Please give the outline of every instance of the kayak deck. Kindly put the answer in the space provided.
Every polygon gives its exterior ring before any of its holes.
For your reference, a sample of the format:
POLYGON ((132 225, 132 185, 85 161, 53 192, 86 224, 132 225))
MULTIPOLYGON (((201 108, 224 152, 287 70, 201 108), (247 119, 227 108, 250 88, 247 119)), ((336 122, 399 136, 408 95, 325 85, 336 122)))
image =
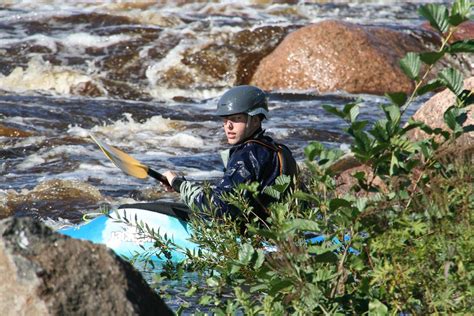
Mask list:
MULTIPOLYGON (((127 204, 122 206, 106 215, 100 215, 93 219, 79 225, 58 230, 59 233, 78 239, 87 240, 99 244, 104 244, 117 254, 128 258, 154 248, 154 240, 139 233, 136 223, 142 223, 152 229, 161 236, 166 236, 181 248, 186 248, 192 250, 198 247, 189 240, 191 231, 187 221, 189 212, 183 204, 171 202, 157 202, 153 203, 149 203, 127 204), (127 220, 130 224, 126 223, 127 220)), ((184 259, 184 255, 178 251, 171 251, 171 261, 180 261, 184 259)), ((167 259, 162 256, 159 258, 155 256, 152 261, 163 261, 167 259)))

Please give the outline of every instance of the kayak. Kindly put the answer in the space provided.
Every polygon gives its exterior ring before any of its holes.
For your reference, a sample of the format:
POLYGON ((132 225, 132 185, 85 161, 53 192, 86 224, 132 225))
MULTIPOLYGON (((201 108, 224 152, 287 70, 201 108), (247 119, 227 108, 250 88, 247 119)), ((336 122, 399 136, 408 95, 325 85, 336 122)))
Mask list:
MULTIPOLYGON (((141 254, 147 251, 156 249, 152 240, 140 234, 134 223, 142 223, 159 234, 173 240, 174 244, 183 249, 198 250, 198 245, 190 241, 192 230, 188 223, 190 210, 182 203, 159 201, 160 202, 128 204, 119 206, 117 210, 102 214, 77 226, 71 226, 58 230, 59 233, 75 238, 90 241, 94 243, 106 245, 117 254, 129 258, 137 254, 141 254), (124 218, 128 220, 131 224, 125 223, 124 218)), ((159 256, 152 256, 151 260, 157 263, 167 260, 174 262, 179 262, 186 258, 182 252, 170 249, 171 257, 159 256)), ((328 239, 324 235, 310 234, 304 237, 308 244, 320 244, 328 239)), ((344 243, 334 236, 331 243, 342 246, 351 239, 344 235, 344 243)), ((358 255, 359 251, 349 247, 349 253, 358 255)), ((269 252, 277 250, 267 245, 264 249, 269 252)))
MULTIPOLYGON (((188 223, 189 215, 189 209, 183 204, 174 202, 158 201, 160 202, 128 204, 122 205, 107 214, 101 214, 79 225, 66 227, 58 230, 59 233, 78 239, 87 240, 99 244, 103 244, 114 251, 118 255, 130 258, 136 254, 140 254, 146 251, 155 249, 153 240, 139 233, 135 223, 142 223, 161 235, 173 240, 176 245, 182 248, 192 250, 197 249, 197 245, 189 240, 191 231, 188 223), (127 224, 124 220, 125 218, 132 224, 127 224)), ((182 261, 186 256, 178 251, 171 251, 171 258, 165 258, 165 256, 153 256, 152 260, 156 262, 163 261, 168 259, 174 262, 182 261)))

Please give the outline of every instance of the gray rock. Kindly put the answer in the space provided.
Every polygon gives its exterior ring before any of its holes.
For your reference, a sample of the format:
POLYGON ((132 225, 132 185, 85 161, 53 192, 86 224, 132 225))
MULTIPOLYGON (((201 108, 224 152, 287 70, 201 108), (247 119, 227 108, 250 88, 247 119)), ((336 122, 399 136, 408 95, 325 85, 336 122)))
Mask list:
POLYGON ((162 300, 148 285, 139 272, 134 269, 132 265, 117 256, 104 246, 74 239, 55 233, 47 227, 31 218, 8 218, 0 221, 0 315, 174 315, 162 300))

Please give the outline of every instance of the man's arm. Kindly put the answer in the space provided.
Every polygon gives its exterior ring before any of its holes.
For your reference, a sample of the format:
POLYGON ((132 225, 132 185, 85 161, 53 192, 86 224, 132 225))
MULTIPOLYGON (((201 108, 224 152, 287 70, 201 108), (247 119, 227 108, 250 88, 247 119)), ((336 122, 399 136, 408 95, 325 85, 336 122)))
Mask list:
POLYGON ((245 151, 240 155, 231 160, 221 180, 206 193, 203 186, 187 180, 183 177, 178 177, 173 173, 168 171, 164 173, 174 190, 180 193, 181 200, 191 208, 203 209, 212 205, 217 208, 217 215, 229 214, 233 217, 237 217, 241 211, 224 201, 223 202, 222 196, 227 193, 232 193, 235 187, 241 183, 248 183, 256 180, 256 172, 259 166, 255 166, 255 160, 252 155, 245 151))

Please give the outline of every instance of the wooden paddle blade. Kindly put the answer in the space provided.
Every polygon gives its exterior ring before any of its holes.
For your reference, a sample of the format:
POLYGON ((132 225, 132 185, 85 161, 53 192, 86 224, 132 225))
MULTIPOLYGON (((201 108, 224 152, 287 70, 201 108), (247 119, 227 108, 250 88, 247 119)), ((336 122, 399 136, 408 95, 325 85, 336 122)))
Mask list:
POLYGON ((148 167, 140 163, 138 160, 114 147, 98 140, 92 135, 90 135, 94 141, 108 158, 119 168, 124 172, 129 175, 141 179, 145 179, 148 175, 148 167))

